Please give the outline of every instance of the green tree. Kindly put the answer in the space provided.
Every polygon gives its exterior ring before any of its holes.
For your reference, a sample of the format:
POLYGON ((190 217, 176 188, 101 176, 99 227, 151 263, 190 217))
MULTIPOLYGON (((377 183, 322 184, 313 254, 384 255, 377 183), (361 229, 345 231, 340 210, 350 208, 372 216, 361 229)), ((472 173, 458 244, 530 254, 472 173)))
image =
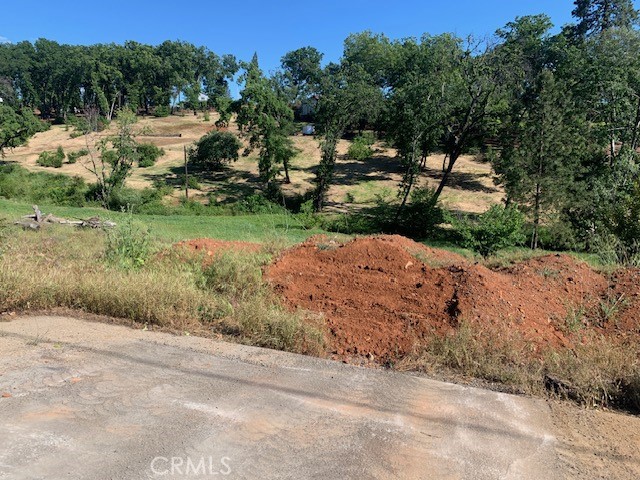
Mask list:
POLYGON ((5 150, 23 145, 27 142, 29 138, 38 132, 46 130, 48 126, 39 120, 27 109, 15 109, 9 106, 0 103, 0 156, 4 157, 5 150))
POLYGON ((441 139, 444 120, 443 114, 446 110, 446 88, 455 78, 456 56, 458 52, 458 40, 450 35, 431 37, 425 35, 420 42, 410 39, 393 45, 397 52, 392 56, 395 60, 391 70, 385 128, 390 139, 400 155, 404 172, 398 195, 401 201, 394 217, 397 224, 429 154, 436 150, 441 139))
POLYGON ((273 82, 264 76, 258 65, 257 54, 245 67, 244 82, 244 88, 240 93, 237 121, 243 135, 248 141, 248 147, 244 154, 249 154, 253 149, 258 149, 259 155, 259 172, 260 178, 269 191, 275 187, 274 181, 279 172, 279 165, 283 165, 285 173, 285 182, 290 183, 289 173, 290 161, 297 154, 289 137, 292 132, 293 112, 285 98, 279 94, 273 82))
POLYGON ((281 60, 281 67, 285 74, 285 82, 292 90, 292 98, 299 100, 306 98, 315 93, 322 73, 321 67, 321 63, 323 56, 316 48, 308 46, 286 53, 281 60))
POLYGON ((368 121, 375 121, 382 104, 382 93, 380 89, 363 69, 357 65, 350 66, 330 64, 324 70, 319 89, 319 100, 316 115, 316 132, 320 135, 321 159, 316 174, 313 201, 314 210, 318 212, 322 210, 326 200, 326 196, 333 180, 337 151, 338 142, 348 128, 356 125, 363 120, 368 121))
POLYGON ((497 61, 492 48, 488 47, 482 50, 481 45, 470 40, 464 49, 459 39, 457 48, 453 52, 454 63, 451 69, 451 81, 442 87, 444 91, 443 100, 444 105, 442 126, 443 131, 438 144, 445 154, 442 177, 434 194, 434 203, 438 200, 460 156, 468 152, 471 147, 478 146, 493 133, 501 113, 505 106, 502 100, 502 82, 503 66, 497 61))
POLYGON ((234 134, 227 132, 212 131, 199 139, 189 153, 190 160, 195 163, 215 170, 219 169, 226 163, 239 160, 239 151, 242 145, 238 138, 234 134))
MULTIPOLYGON (((95 144, 96 149, 88 148, 88 159, 83 165, 96 179, 96 199, 106 208, 110 207, 114 193, 125 186, 126 180, 131 173, 134 165, 140 158, 139 144, 134 139, 134 126, 137 121, 136 115, 130 109, 121 109, 116 114, 117 130, 115 134, 99 140, 95 144)), ((86 134, 87 146, 91 148, 89 137, 97 131, 97 120, 98 112, 95 110, 88 115, 92 127, 90 132, 86 134)))
POLYGON ((634 7, 632 0, 574 0, 575 7, 571 14, 579 21, 574 29, 575 34, 580 38, 582 38, 615 28, 622 29, 631 29, 638 21, 638 12, 634 7))
POLYGON ((531 248, 536 249, 539 243, 539 233, 544 213, 551 211, 558 211, 570 197, 570 189, 581 171, 581 160, 585 151, 583 129, 586 124, 582 114, 577 110, 569 92, 562 85, 558 83, 550 70, 544 69, 539 74, 535 84, 531 86, 527 97, 512 118, 508 131, 503 132, 502 142, 503 146, 494 163, 494 168, 505 188, 510 202, 517 203, 531 213, 533 225, 531 248))

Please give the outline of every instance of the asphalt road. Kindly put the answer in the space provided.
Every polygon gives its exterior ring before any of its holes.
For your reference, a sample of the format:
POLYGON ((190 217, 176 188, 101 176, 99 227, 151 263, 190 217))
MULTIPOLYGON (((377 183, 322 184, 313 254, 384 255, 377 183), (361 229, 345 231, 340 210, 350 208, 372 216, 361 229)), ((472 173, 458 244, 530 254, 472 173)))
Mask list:
POLYGON ((562 478, 546 402, 439 382, 405 374, 355 367, 329 361, 191 337, 181 337, 62 317, 26 317, 0 323, 0 444, 0 479, 144 479, 167 478, 299 479, 537 479, 562 478))

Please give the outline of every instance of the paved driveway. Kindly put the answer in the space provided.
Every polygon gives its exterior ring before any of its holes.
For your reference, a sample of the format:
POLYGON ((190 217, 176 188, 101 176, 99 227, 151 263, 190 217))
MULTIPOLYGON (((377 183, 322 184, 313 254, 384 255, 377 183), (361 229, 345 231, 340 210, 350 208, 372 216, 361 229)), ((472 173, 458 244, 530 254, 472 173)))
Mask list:
POLYGON ((143 479, 168 478, 299 479, 524 479, 561 478, 546 402, 444 383, 398 373, 355 367, 318 359, 190 337, 181 337, 62 317, 27 317, 0 324, 0 394, 6 395, 0 399, 0 479, 143 479))

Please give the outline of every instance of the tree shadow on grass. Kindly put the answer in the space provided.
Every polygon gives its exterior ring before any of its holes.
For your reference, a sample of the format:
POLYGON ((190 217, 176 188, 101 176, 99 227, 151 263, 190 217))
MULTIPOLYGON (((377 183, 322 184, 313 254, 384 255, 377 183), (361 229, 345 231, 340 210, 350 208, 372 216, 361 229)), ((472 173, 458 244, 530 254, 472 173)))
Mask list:
MULTIPOLYGON (((356 160, 347 158, 346 155, 340 155, 336 163, 333 178, 332 185, 340 185, 344 186, 357 185, 366 181, 383 181, 394 180, 394 175, 403 172, 397 158, 381 155, 368 158, 364 160, 356 160)), ((318 166, 313 166, 302 169, 303 170, 315 174, 318 166)))
MULTIPOLYGON (((489 186, 481 182, 481 179, 487 178, 491 179, 491 175, 488 173, 480 173, 460 172, 453 169, 447 181, 446 187, 458 190, 462 190, 474 192, 478 192, 490 194, 498 193, 500 190, 494 186, 489 186)), ((427 167, 423 169, 423 174, 432 179, 439 182, 442 178, 443 174, 442 170, 434 168, 427 167)))
MULTIPOLYGON (((200 182, 206 182, 212 185, 211 194, 218 199, 217 203, 223 205, 235 203, 243 199, 260 191, 261 183, 257 175, 250 172, 235 170, 227 166, 223 166, 220 170, 213 170, 190 164, 188 164, 188 174, 200 182)), ((170 173, 154 174, 145 174, 142 176, 154 182, 159 181, 175 188, 183 188, 184 182, 184 166, 174 166, 169 169, 170 173)))

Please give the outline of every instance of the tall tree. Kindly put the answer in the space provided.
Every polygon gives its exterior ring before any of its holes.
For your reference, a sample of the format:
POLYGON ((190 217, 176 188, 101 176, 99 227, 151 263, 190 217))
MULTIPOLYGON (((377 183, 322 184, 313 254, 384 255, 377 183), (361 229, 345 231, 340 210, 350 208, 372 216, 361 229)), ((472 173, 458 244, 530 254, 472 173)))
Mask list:
POLYGON ((603 32, 614 28, 621 29, 629 29, 638 23, 638 12, 634 7, 632 0, 574 0, 575 7, 571 14, 579 21, 574 28, 575 35, 579 38, 583 38, 603 32))
POLYGON ((315 47, 306 46, 289 52, 282 57, 281 62, 281 67, 285 75, 284 83, 292 89, 292 97, 297 100, 301 100, 315 93, 321 76, 321 63, 323 56, 315 47))
POLYGON ((88 118, 91 125, 91 130, 85 134, 85 138, 89 153, 83 165, 96 178, 96 200, 100 201, 104 208, 110 208, 114 193, 125 185, 126 180, 131 174, 134 164, 139 158, 138 144, 135 140, 134 126, 137 121, 135 113, 128 109, 119 110, 116 115, 117 130, 113 135, 100 139, 95 135, 97 131, 98 109, 93 109, 88 112, 88 118))
POLYGON ((424 36, 420 42, 411 39, 395 44, 394 48, 398 51, 390 76, 387 112, 384 128, 401 157, 405 172, 400 186, 399 195, 401 201, 396 213, 395 222, 397 223, 408 200, 412 189, 417 182, 420 172, 426 161, 427 156, 435 150, 440 139, 443 120, 442 113, 446 110, 445 99, 446 86, 450 83, 455 64, 456 40, 448 34, 435 37, 424 36))
POLYGON ((480 43, 469 40, 464 48, 461 39, 453 53, 454 62, 451 72, 450 82, 443 86, 443 91, 442 132, 439 146, 445 154, 442 176, 433 198, 434 203, 438 200, 449 179, 458 159, 472 147, 481 144, 485 138, 489 137, 494 129, 504 105, 501 99, 504 69, 488 45, 483 51, 480 43))
POLYGON ((539 233, 544 214, 551 211, 557 212, 569 199, 569 192, 580 173, 581 163, 585 150, 583 130, 586 123, 583 115, 571 100, 571 95, 562 84, 558 83, 550 70, 544 68, 538 74, 533 84, 528 85, 526 94, 511 117, 511 121, 502 132, 502 147, 494 162, 494 169, 505 188, 510 202, 516 203, 531 214, 533 229, 530 248, 537 249, 539 242, 539 233))
POLYGON ((321 159, 316 171, 315 186, 313 201, 314 209, 318 212, 322 210, 326 201, 326 196, 333 180, 337 151, 338 142, 348 128, 354 126, 364 119, 368 121, 375 121, 382 104, 382 92, 365 70, 358 65, 330 64, 324 69, 319 89, 319 100, 316 115, 316 126, 317 132, 320 137, 321 159))
POLYGON ((21 108, 15 109, 7 104, 0 103, 0 157, 4 157, 5 150, 23 145, 27 142, 29 138, 38 132, 46 130, 48 125, 40 121, 26 108, 21 108))
POLYGON ((293 112, 285 98, 279 95, 277 90, 269 79, 265 77, 259 67, 256 54, 251 61, 245 65, 244 88, 240 94, 237 122, 249 145, 245 154, 255 149, 259 150, 259 172, 261 181, 266 185, 268 193, 274 193, 275 187, 274 181, 279 172, 279 164, 283 165, 285 172, 285 182, 290 183, 289 172, 290 160, 297 154, 289 137, 292 132, 293 112))

